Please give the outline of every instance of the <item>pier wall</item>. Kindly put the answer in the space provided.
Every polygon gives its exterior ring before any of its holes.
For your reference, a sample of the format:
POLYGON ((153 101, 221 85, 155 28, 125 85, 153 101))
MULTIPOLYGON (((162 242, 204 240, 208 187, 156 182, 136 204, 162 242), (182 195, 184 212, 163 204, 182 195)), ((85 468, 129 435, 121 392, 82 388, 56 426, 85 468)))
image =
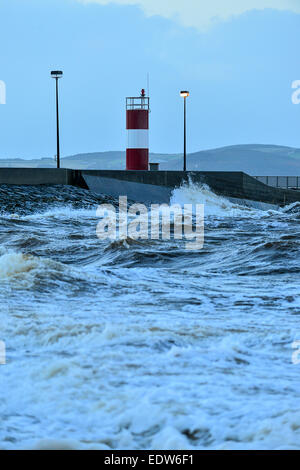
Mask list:
POLYGON ((19 185, 72 185, 90 189, 96 192, 116 197, 120 195, 127 195, 129 199, 139 202, 168 202, 173 189, 185 183, 207 184, 216 194, 231 198, 246 199, 270 204, 283 206, 300 200, 300 192, 298 191, 271 187, 242 172, 211 172, 153 171, 91 170, 54 169, 46 168, 0 168, 0 184, 19 185))
POLYGON ((67 185, 72 184, 75 178, 74 170, 65 169, 39 168, 0 168, 0 184, 23 185, 67 185))
POLYGON ((106 189, 105 195, 110 193, 106 192, 110 189, 112 196, 121 195, 125 195, 134 200, 139 201, 138 196, 143 199, 139 202, 149 201, 156 202, 160 201, 165 202, 173 189, 189 182, 196 184, 207 184, 216 194, 232 198, 241 199, 246 199, 278 206, 283 206, 295 202, 300 201, 300 192, 292 190, 286 190, 265 185, 256 179, 242 172, 205 172, 197 171, 193 172, 171 171, 151 171, 81 170, 82 177, 93 191, 100 192, 102 187, 106 189), (152 199, 156 193, 158 200, 152 199), (155 190, 151 187, 155 186, 155 190), (165 190, 168 189, 169 193, 165 190))

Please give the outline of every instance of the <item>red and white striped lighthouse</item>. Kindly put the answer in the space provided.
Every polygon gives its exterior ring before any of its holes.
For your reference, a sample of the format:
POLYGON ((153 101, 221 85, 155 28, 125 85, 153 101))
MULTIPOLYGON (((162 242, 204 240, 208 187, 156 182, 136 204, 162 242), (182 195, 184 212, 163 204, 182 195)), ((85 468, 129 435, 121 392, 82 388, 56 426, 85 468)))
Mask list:
POLYGON ((149 158, 149 97, 146 97, 144 88, 142 89, 140 97, 132 97, 126 98, 126 124, 128 139, 126 154, 126 170, 148 170, 149 158))

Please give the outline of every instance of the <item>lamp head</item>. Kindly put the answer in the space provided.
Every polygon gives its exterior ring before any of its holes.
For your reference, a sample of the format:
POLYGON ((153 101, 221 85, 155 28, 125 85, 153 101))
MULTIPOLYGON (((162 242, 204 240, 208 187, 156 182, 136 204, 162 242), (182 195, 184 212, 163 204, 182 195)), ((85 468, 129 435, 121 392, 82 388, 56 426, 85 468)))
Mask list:
POLYGON ((63 76, 63 72, 61 71, 51 71, 51 77, 54 78, 61 78, 63 76))
POLYGON ((189 96, 189 91, 181 91, 180 94, 180 96, 185 98, 189 96))

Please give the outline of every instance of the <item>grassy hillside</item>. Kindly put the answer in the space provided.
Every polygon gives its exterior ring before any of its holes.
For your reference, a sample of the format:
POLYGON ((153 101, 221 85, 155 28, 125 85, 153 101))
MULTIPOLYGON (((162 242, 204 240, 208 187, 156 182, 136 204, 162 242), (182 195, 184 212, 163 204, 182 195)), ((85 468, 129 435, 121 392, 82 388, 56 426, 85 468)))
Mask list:
MULTIPOLYGON (((268 145, 239 145, 228 147, 199 152, 188 155, 187 160, 187 168, 191 170, 216 171, 243 171, 251 175, 273 175, 277 176, 292 175, 300 175, 300 149, 268 145)), ((170 169, 177 170, 182 169, 182 157, 173 160, 171 165, 162 164, 160 169, 170 169)))
MULTIPOLYGON (((267 145, 237 145, 226 147, 193 153, 187 156, 187 170, 220 171, 243 171, 251 175, 296 175, 300 176, 300 149, 279 146, 267 145)), ((125 152, 117 151, 80 154, 62 158, 61 166, 66 168, 83 169, 125 169, 125 152)), ((28 160, 18 159, 0 159, 0 166, 5 167, 15 167, 54 168, 56 164, 53 158, 43 158, 39 159, 28 160)), ((182 155, 176 154, 150 154, 150 162, 159 162, 161 170, 181 170, 183 165, 182 160, 182 155)))

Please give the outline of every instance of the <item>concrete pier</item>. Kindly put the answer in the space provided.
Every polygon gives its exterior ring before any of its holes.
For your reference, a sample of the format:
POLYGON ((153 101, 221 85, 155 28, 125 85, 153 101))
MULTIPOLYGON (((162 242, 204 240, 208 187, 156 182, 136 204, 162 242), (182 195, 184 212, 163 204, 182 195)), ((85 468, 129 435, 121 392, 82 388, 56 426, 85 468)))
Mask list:
POLYGON ((0 168, 0 184, 19 185, 71 185, 86 188, 98 193, 115 197, 122 196, 127 196, 130 201, 159 203, 168 202, 173 190, 185 183, 207 184, 216 194, 238 201, 252 201, 269 205, 282 206, 300 201, 300 191, 276 188, 266 185, 254 178, 242 172, 207 172, 157 171, 153 172, 147 171, 90 170, 55 169, 40 168, 0 168))
POLYGON ((265 185, 254 178, 242 172, 206 172, 158 171, 154 172, 146 171, 124 171, 94 170, 82 170, 81 175, 89 188, 96 192, 103 192, 114 197, 118 197, 118 195, 127 195, 129 199, 141 202, 151 202, 155 203, 164 202, 168 202, 173 190, 180 187, 183 183, 205 184, 209 186, 212 191, 219 195, 229 198, 238 202, 242 200, 253 201, 274 206, 283 206, 300 201, 300 192, 292 190, 286 190, 265 185))
POLYGON ((75 181, 75 177, 74 170, 65 169, 47 168, 0 168, 0 184, 19 185, 70 185, 75 181))

